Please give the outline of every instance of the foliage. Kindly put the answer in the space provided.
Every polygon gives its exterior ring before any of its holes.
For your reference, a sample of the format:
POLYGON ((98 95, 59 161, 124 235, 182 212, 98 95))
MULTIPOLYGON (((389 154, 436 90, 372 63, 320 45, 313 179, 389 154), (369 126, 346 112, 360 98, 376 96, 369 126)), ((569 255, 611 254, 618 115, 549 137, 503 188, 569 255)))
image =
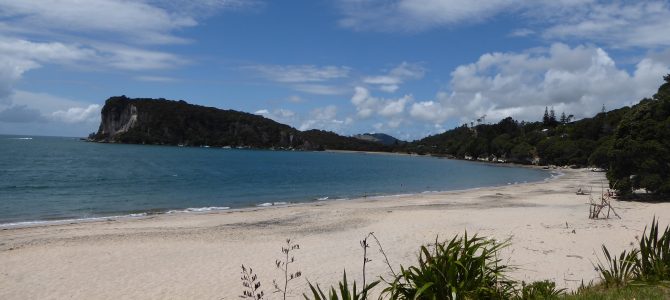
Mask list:
POLYGON ((565 293, 565 289, 557 289, 555 283, 551 281, 546 280, 542 281, 539 281, 528 284, 522 283, 521 293, 518 298, 521 300, 542 300, 557 299, 565 293))
POLYGON ((566 165, 576 165, 580 166, 595 165, 605 168, 609 161, 608 153, 614 128, 618 125, 622 117, 630 108, 625 107, 612 111, 598 114, 592 118, 586 118, 578 121, 570 122, 572 115, 564 117, 560 122, 552 118, 548 108, 546 112, 546 122, 519 122, 509 117, 502 120, 496 124, 482 124, 474 126, 464 125, 437 135, 430 136, 407 145, 398 146, 406 152, 428 153, 436 155, 464 158, 468 156, 488 159, 494 157, 510 162, 529 164, 539 157, 541 164, 566 165))
POLYGON ((670 194, 670 165, 666 162, 670 161, 670 81, 666 81, 659 89, 652 99, 645 99, 625 114, 616 131, 612 147, 610 151, 611 167, 608 171, 607 176, 611 184, 618 184, 613 187, 623 194, 630 194, 632 190, 642 188, 652 193, 659 194, 670 194))
POLYGON ((513 295, 513 282, 507 280, 505 273, 508 271, 509 267, 501 263, 497 253, 508 243, 496 243, 495 241, 476 236, 468 237, 467 231, 463 237, 456 236, 448 242, 435 242, 430 249, 426 246, 421 246, 418 262, 418 266, 402 267, 399 273, 382 292, 391 299, 490 299, 507 299, 513 295))
POLYGON ((639 250, 635 249, 628 252, 624 250, 617 258, 616 256, 612 257, 607 249, 603 244, 602 248, 607 265, 604 265, 598 262, 597 269, 601 275, 603 282, 606 286, 624 286, 634 280, 637 275, 638 271, 637 267, 639 250))
MULTIPOLYGON (((648 235, 644 234, 639 243, 640 254, 639 265, 639 276, 641 280, 647 282, 666 281, 670 281, 670 227, 666 227, 661 236, 659 237, 658 221, 653 219, 648 235)), ((647 231, 645 227, 645 233, 647 231)))
POLYGON ((354 281, 350 291, 346 275, 346 271, 345 269, 342 281, 339 282, 337 291, 334 286, 330 288, 327 295, 318 284, 315 287, 312 283, 308 283, 310 290, 312 293, 312 298, 305 294, 302 294, 306 300, 314 299, 315 300, 363 300, 367 299, 367 293, 379 283, 379 281, 375 281, 369 284, 363 286, 362 291, 357 291, 357 286, 355 281, 354 281))
POLYGON ((654 218, 648 233, 645 227, 645 233, 639 242, 639 248, 631 250, 630 252, 624 251, 618 257, 612 257, 604 245, 603 250, 607 264, 606 266, 599 263, 597 267, 606 286, 625 286, 632 282, 653 283, 670 281, 670 227, 666 227, 662 234, 659 237, 658 221, 654 218))

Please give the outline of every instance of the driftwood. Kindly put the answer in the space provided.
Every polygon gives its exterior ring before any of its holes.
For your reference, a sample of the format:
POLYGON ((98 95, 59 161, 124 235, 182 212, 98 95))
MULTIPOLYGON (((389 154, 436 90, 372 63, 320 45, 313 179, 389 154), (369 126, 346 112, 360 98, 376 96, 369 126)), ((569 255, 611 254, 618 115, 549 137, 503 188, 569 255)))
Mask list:
POLYGON ((620 217, 612 206, 610 201, 614 198, 614 193, 609 189, 606 191, 602 191, 601 194, 600 199, 594 200, 591 194, 589 196, 590 203, 589 208, 589 218, 592 219, 602 219, 600 218, 609 219, 610 217, 610 213, 613 213, 617 218, 622 219, 620 217))

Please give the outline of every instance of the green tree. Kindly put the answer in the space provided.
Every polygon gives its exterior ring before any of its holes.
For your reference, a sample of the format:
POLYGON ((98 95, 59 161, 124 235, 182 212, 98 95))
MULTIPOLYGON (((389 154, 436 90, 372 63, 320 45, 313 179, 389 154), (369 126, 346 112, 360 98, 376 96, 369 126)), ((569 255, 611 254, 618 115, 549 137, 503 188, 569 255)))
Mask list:
POLYGON ((611 186, 623 194, 628 194, 634 189, 642 188, 652 193, 659 194, 670 194, 670 132, 670 76, 665 76, 665 82, 659 89, 652 99, 644 99, 625 114, 616 130, 612 147, 609 153, 611 164, 607 174, 611 186))

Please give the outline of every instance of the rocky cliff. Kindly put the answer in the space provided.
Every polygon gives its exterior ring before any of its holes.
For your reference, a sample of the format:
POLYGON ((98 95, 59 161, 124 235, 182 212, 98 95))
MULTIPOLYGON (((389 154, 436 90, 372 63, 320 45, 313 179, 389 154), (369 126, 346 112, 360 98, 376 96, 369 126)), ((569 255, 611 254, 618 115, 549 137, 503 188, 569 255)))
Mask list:
POLYGON ((124 96, 108 98, 101 112, 101 123, 98 131, 88 139, 95 142, 148 144, 225 147, 223 146, 261 148, 289 148, 307 150, 335 149, 342 150, 382 151, 389 150, 378 144, 341 136, 331 132, 321 131, 311 131, 303 132, 291 127, 257 115, 231 110, 226 110, 190 104, 184 101, 176 101, 161 99, 131 99, 124 96))

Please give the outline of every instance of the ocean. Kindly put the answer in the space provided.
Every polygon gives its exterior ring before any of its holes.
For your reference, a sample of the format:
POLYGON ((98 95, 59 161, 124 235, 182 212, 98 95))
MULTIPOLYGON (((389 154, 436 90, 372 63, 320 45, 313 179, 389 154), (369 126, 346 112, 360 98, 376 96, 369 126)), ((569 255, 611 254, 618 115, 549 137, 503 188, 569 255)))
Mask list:
POLYGON ((420 156, 350 153, 255 150, 88 143, 75 138, 0 135, 0 227, 65 220, 106 218, 120 216, 143 216, 148 214, 219 210, 259 206, 273 206, 305 202, 453 190, 541 181, 553 176, 549 171, 420 156))

